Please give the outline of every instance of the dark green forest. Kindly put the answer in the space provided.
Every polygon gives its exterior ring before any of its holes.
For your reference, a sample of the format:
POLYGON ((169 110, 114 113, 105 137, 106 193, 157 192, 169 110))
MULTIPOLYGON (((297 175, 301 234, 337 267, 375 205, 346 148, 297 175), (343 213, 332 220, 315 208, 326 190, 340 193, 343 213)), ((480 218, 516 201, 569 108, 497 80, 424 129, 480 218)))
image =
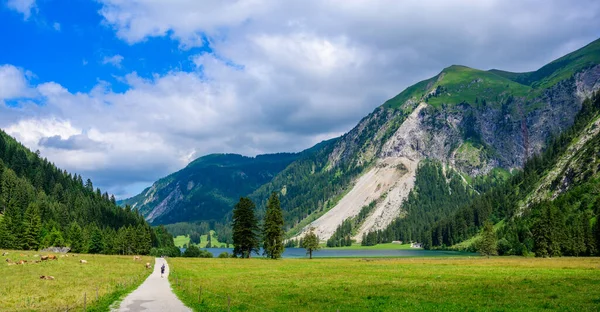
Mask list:
POLYGON ((83 181, 82 176, 64 171, 40 156, 39 152, 33 153, 4 132, 0 130, 0 248, 34 250, 52 246, 59 247, 69 246, 73 252, 84 253, 127 254, 149 254, 152 248, 167 248, 173 245, 172 238, 164 228, 152 229, 139 212, 128 207, 122 208, 116 205, 115 198, 94 187, 91 180, 83 181))

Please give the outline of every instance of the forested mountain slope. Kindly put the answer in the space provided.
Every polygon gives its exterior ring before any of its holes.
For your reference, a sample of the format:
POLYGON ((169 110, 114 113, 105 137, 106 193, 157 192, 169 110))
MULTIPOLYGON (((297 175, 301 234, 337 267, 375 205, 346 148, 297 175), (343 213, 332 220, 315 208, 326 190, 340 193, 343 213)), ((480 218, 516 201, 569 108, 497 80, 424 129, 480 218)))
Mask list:
POLYGON ((51 246, 69 246, 76 252, 104 253, 147 254, 152 247, 160 247, 160 240, 141 215, 128 207, 124 209, 116 205, 114 197, 95 189, 89 178, 85 183, 80 176, 71 174, 59 169, 47 160, 40 157, 39 153, 33 153, 4 132, 0 130, 0 248, 15 249, 36 249, 51 246))
MULTIPOLYGON (((598 253, 600 240, 600 225, 598 221, 600 210, 600 91, 591 98, 585 101, 571 128, 554 138, 543 153, 532 157, 525 165, 524 169, 504 184, 489 191, 468 205, 462 207, 451 216, 437 223, 423 238, 428 247, 452 246, 477 234, 479 229, 487 219, 497 223, 498 246, 500 254, 526 254, 532 252, 539 256, 578 255, 590 255, 598 253)), ((455 248, 474 249, 476 240, 471 240, 455 248)))
POLYGON ((281 171, 300 156, 299 154, 281 153, 282 154, 259 155, 255 157, 247 157, 235 154, 214 154, 200 157, 181 170, 157 181, 139 195, 119 202, 123 206, 128 205, 139 210, 149 222, 156 224, 166 224, 184 221, 209 220, 222 220, 232 208, 239 197, 247 195, 269 181, 281 171))

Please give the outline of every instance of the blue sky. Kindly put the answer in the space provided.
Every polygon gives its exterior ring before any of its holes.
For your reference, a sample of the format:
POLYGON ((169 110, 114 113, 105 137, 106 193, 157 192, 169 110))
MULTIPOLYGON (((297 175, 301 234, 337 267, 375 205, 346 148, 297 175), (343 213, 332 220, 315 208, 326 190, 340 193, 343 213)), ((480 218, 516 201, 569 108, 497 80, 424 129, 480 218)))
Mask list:
POLYGON ((447 1, 347 0, 223 0, 219 1, 189 0, 158 1, 154 0, 0 0, 0 128, 63 168, 93 179, 96 185, 120 197, 134 195, 157 179, 181 168, 197 157, 211 153, 230 152, 248 155, 287 151, 300 151, 326 139, 338 136, 351 129, 362 117, 409 85, 437 74, 443 67, 458 64, 484 69, 497 68, 514 71, 533 70, 600 37, 600 2, 592 0, 519 1, 515 0, 447 1))
POLYGON ((108 25, 104 25, 102 16, 98 13, 103 6, 98 2, 81 0, 65 1, 48 0, 37 1, 30 16, 24 21, 24 14, 4 6, 0 12, 0 28, 12 30, 0 32, 0 42, 10 43, 9 48, 0 52, 0 64, 12 64, 34 72, 39 81, 58 81, 71 92, 89 92, 101 80, 109 82, 115 91, 124 91, 128 86, 120 82, 120 77, 132 71, 136 72, 142 77, 150 77, 154 73, 162 73, 174 70, 191 70, 193 66, 190 56, 209 50, 208 46, 192 48, 183 50, 179 48, 179 43, 166 37, 149 38, 135 45, 131 45, 116 37, 114 30, 108 25), (115 57, 121 56, 123 60, 118 63, 105 63, 115 57))

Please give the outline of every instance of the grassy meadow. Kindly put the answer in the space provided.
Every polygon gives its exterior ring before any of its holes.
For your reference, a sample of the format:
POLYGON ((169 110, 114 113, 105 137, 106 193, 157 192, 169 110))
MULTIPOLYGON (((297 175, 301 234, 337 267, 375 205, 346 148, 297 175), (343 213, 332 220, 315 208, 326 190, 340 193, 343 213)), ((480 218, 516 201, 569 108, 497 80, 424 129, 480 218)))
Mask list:
MULTIPOLYGON (((0 275, 2 279, 0 286, 0 311, 61 311, 72 310, 79 311, 83 310, 84 293, 86 295, 87 311, 108 311, 111 304, 139 286, 152 271, 144 268, 146 261, 154 265, 154 257, 142 257, 142 261, 133 261, 133 256, 80 255, 64 257, 60 254, 29 251, 7 251, 8 255, 0 258, 0 275), (50 260, 39 263, 31 263, 41 258, 33 255, 49 255, 57 255, 58 260, 50 260), (14 262, 21 260, 29 261, 22 265, 8 265, 7 258, 14 262), (40 280, 41 275, 54 276, 55 280, 40 280), (83 265, 78 262, 83 259, 89 263, 83 265), (98 291, 98 300, 95 299, 98 291)), ((5 251, 0 249, 0 255, 5 251)))
POLYGON ((405 310, 428 311, 538 311, 547 309, 569 311, 597 311, 600 306, 600 258, 557 258, 553 259, 498 257, 488 259, 479 258, 416 258, 394 259, 287 259, 274 261, 263 259, 200 259, 178 258, 169 260, 172 273, 169 277, 175 292, 184 303, 197 311, 227 311, 228 295, 231 300, 231 311, 400 311, 405 310), (202 288, 201 302, 199 302, 200 288, 202 288))

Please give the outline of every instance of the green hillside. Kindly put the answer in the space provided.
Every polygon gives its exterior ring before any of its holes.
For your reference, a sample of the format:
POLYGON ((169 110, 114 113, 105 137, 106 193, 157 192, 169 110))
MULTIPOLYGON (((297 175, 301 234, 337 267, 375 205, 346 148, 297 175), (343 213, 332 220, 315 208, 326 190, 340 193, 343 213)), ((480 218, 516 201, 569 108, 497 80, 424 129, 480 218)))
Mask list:
POLYGON ((136 196, 119 202, 122 206, 129 205, 139 210, 152 224, 166 224, 184 221, 209 220, 220 220, 228 213, 239 198, 251 193, 262 185, 268 182, 291 163, 298 158, 299 154, 281 153, 282 154, 261 155, 254 157, 247 157, 235 154, 214 154, 200 157, 181 170, 157 181, 152 186, 136 196))
POLYGON ((484 71, 458 65, 453 65, 445 69, 438 75, 409 87, 393 98, 384 103, 384 107, 391 108, 399 108, 411 99, 416 102, 424 101, 436 107, 443 105, 441 104, 453 105, 465 102, 472 105, 483 104, 500 104, 507 96, 532 98, 541 94, 540 92, 553 86, 559 82, 569 78, 580 71, 600 63, 600 38, 582 48, 566 55, 548 64, 533 72, 515 73, 495 69, 484 71))

